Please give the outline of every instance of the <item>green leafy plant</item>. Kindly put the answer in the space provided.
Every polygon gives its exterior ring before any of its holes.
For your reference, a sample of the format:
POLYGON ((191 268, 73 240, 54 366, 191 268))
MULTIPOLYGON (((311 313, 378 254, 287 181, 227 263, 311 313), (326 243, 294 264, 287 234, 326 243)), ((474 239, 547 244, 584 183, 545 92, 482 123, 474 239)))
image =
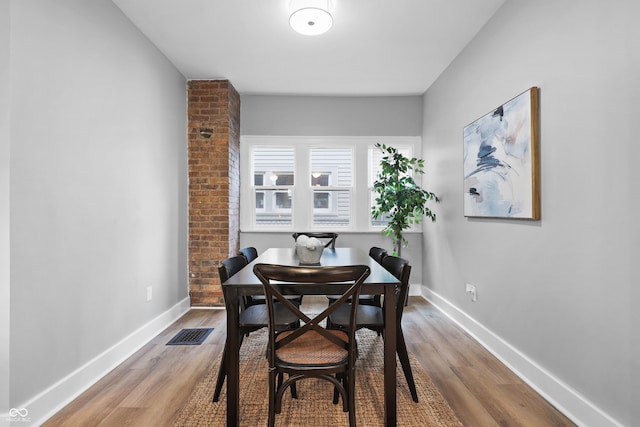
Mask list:
POLYGON ((375 204, 372 208, 372 215, 374 219, 385 218, 390 221, 382 231, 384 235, 393 237, 394 252, 399 256, 401 255, 401 247, 406 246, 407 242, 402 233, 412 225, 420 223, 424 215, 435 222, 436 216, 426 204, 430 201, 439 202, 438 198, 434 193, 424 190, 416 184, 413 178, 413 174, 424 174, 424 160, 415 158, 409 159, 393 147, 378 143, 376 147, 384 153, 380 164, 381 168, 373 184, 373 190, 376 194, 375 204))

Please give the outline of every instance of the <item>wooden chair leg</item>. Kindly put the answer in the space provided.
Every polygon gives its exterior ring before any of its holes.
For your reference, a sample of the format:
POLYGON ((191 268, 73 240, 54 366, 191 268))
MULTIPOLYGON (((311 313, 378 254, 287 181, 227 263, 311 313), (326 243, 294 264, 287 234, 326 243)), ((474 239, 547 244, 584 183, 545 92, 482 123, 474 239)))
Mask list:
POLYGON ((276 401, 276 392, 277 394, 276 385, 276 372, 269 372, 268 376, 269 388, 269 396, 268 419, 268 427, 275 427, 276 401))
MULTIPOLYGON (((225 379, 227 375, 227 368, 226 364, 228 355, 228 341, 229 340, 225 339, 225 343, 223 351, 217 378, 216 385, 212 402, 218 402, 219 400, 222 389, 225 379)), ((244 335, 239 333, 239 346, 243 345, 242 344, 244 335)))
POLYGON ((355 373, 353 369, 348 373, 347 378, 348 383, 347 386, 347 394, 349 418, 349 427, 356 427, 355 408, 355 373))
POLYGON ((343 405, 343 412, 348 412, 349 408, 348 396, 348 392, 349 388, 347 380, 348 377, 346 373, 336 373, 335 379, 341 386, 341 391, 338 386, 334 384, 333 401, 334 405, 339 403, 340 396, 342 397, 343 405))
MULTIPOLYGON (((296 382, 294 382, 289 386, 291 395, 293 399, 297 399, 298 397, 297 393, 296 382)), ((277 390, 278 388, 279 390, 282 385, 284 378, 283 373, 278 373, 277 380, 278 378, 277 385, 277 390)))
POLYGON ((290 385, 290 389, 291 395, 293 399, 297 399, 298 397, 297 393, 296 382, 294 382, 290 385))
MULTIPOLYGON (((343 387, 345 391, 345 395, 343 397, 343 412, 351 412, 352 397, 355 397, 351 394, 356 388, 351 389, 351 384, 349 379, 350 377, 348 373, 344 373, 343 382, 343 387)), ((351 420, 351 413, 348 418, 351 420)), ((355 406, 355 399, 353 403, 355 406)))
POLYGON ((228 347, 227 340, 225 340, 225 343, 220 364, 217 378, 216 385, 213 397, 212 402, 218 402, 219 400, 223 385, 227 374, 226 365, 228 347))
POLYGON ((283 380, 283 374, 282 372, 278 372, 277 377, 276 389, 279 389, 281 387, 283 380))
POLYGON ((407 351, 405 339, 401 329, 397 335, 397 351, 406 380, 414 402, 418 403, 418 399, 417 392, 407 351))

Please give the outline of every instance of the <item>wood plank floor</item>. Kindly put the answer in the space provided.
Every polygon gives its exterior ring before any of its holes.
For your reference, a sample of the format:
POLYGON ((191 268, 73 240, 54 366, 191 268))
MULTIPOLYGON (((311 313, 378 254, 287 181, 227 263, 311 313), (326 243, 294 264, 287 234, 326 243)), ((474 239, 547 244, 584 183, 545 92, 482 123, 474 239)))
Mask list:
MULTIPOLYGON (((210 369, 220 355, 224 344, 226 319, 224 310, 193 309, 46 422, 43 426, 109 426, 167 426, 171 424, 188 398, 194 386, 210 369), (182 328, 215 327, 213 332, 201 346, 165 346, 182 328)), ((548 403, 456 325, 421 297, 411 297, 403 322, 408 348, 416 357, 465 426, 575 426, 572 422, 548 403)), ((315 311, 326 304, 326 298, 304 297, 304 310, 315 311)))

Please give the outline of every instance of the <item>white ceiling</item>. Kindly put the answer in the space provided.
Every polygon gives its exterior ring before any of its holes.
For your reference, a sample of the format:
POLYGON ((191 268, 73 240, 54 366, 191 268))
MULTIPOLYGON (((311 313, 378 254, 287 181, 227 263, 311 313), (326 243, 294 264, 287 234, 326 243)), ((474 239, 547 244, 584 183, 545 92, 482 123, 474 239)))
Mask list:
POLYGON ((242 94, 317 95, 421 95, 486 23, 505 0, 333 0, 334 25, 330 31, 320 36, 304 36, 296 33, 288 26, 289 0, 112 0, 128 17, 169 59, 189 79, 227 79, 242 94))

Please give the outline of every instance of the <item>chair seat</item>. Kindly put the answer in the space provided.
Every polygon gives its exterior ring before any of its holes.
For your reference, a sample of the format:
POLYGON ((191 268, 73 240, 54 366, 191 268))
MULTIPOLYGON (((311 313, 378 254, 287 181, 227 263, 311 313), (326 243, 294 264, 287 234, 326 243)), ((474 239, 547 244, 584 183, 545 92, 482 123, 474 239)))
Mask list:
MULTIPOLYGON (((308 368, 312 369, 320 366, 325 367, 328 365, 342 365, 348 363, 348 350, 330 341, 315 331, 309 331, 296 338, 290 343, 276 351, 276 363, 283 366, 289 365, 298 368, 308 368)), ((330 333, 338 337, 345 342, 348 342, 348 335, 344 332, 340 330, 331 330, 330 333)), ((279 341, 295 331, 284 331, 277 335, 276 341, 279 341)))
MULTIPOLYGON (((248 306, 240 312, 239 323, 240 327, 245 328, 255 328, 259 329, 268 326, 268 317, 267 306, 263 304, 248 306)), ((286 327, 292 327, 298 324, 299 318, 294 314, 279 303, 275 303, 274 306, 274 310, 276 322, 279 328, 286 329, 286 327)))
MULTIPOLYGON (((375 330, 384 326, 384 317, 383 310, 379 307, 371 305, 359 305, 356 315, 356 323, 359 328, 369 328, 375 330)), ((348 306, 344 305, 339 307, 330 315, 331 323, 334 327, 346 328, 349 324, 349 320, 350 310, 348 306)))

